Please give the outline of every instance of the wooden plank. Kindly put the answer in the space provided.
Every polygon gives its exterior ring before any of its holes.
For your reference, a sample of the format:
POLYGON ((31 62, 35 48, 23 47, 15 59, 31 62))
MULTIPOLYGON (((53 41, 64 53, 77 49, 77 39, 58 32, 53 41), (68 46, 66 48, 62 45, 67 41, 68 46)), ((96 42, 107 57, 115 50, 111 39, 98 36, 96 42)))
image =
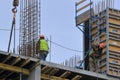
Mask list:
POLYGON ((77 16, 76 21, 77 21, 77 25, 78 25, 84 22, 85 21, 89 20, 90 16, 90 10, 88 10, 83 13, 77 16))
POLYGON ((41 74, 41 78, 47 80, 69 80, 69 79, 57 77, 58 76, 52 76, 44 74, 41 74))
POLYGON ((91 5, 93 2, 89 3, 82 7, 77 10, 77 12, 78 12, 91 5))
POLYGON ((43 67, 41 71, 44 72, 45 71, 50 67, 46 66, 44 67, 43 67))
POLYGON ((18 57, 17 57, 13 63, 10 65, 14 65, 21 60, 20 56, 18 57))
POLYGON ((1 63, 4 63, 11 58, 11 54, 8 54, 4 61, 1 63))
POLYGON ((35 63, 36 64, 32 66, 30 70, 32 70, 39 65, 40 65, 40 61, 39 60, 35 63))
POLYGON ((71 72, 67 71, 65 72, 61 75, 59 76, 63 78, 64 78, 71 74, 71 72))
POLYGON ((79 79, 83 76, 77 75, 73 78, 71 79, 74 80, 81 80, 79 79))
POLYGON ((1 63, 0 64, 0 69, 7 70, 14 72, 21 72, 26 75, 29 75, 30 73, 31 72, 27 69, 18 67, 5 64, 1 63))
MULTIPOLYGON (((10 65, 13 65, 20 61, 22 59, 19 57, 17 57, 13 63, 10 65)), ((0 74, 4 72, 6 70, 2 70, 1 69, 0 74)), ((13 73, 12 71, 10 74, 13 73)), ((9 75, 8 73, 7 77, 9 75)))
POLYGON ((45 74, 49 74, 53 68, 51 67, 49 67, 46 71, 42 72, 45 74))
POLYGON ((59 71, 59 69, 55 68, 52 70, 51 71, 49 74, 49 75, 53 75, 59 71))
POLYGON ((29 58, 25 60, 20 67, 22 67, 29 63, 30 62, 30 58, 29 58))
POLYGON ((87 0, 82 0, 76 3, 77 6, 82 3, 86 1, 87 0))

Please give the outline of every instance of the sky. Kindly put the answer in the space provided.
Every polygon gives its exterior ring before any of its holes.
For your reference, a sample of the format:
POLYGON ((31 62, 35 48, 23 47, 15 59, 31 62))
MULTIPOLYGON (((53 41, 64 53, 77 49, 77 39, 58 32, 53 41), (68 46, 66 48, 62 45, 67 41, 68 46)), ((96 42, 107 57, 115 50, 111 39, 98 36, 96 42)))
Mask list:
MULTIPOLYGON (((78 0, 41 0, 41 33, 45 35, 46 38, 50 39, 50 35, 51 37, 51 41, 55 42, 59 44, 68 48, 77 50, 82 51, 83 51, 83 33, 76 27, 75 22, 75 2, 80 1, 78 0)), ((0 20, 0 29, 8 29, 6 30, 0 30, 0 50, 7 51, 9 39, 10 32, 12 21, 13 14, 12 13, 11 9, 13 8, 12 4, 12 0, 0 0, 0 20)), ((55 45, 51 43, 51 51, 47 57, 47 61, 55 62, 56 63, 60 63, 73 56, 77 55, 81 56, 81 60, 83 57, 83 56, 82 52, 78 52, 65 49, 55 45)), ((19 19, 20 21, 19 14, 19 8, 18 8, 16 20, 16 29, 19 29, 19 19)), ((19 43, 19 30, 16 30, 16 51, 19 43)), ((13 38, 12 40, 10 52, 11 51, 13 50, 13 38)), ((95 2, 100 1, 98 0, 92 0, 95 2)), ((87 4, 89 1, 90 0, 87 0, 87 4)), ((116 2, 120 0, 115 0, 116 2)), ((118 8, 118 5, 114 5, 117 6, 118 8)))

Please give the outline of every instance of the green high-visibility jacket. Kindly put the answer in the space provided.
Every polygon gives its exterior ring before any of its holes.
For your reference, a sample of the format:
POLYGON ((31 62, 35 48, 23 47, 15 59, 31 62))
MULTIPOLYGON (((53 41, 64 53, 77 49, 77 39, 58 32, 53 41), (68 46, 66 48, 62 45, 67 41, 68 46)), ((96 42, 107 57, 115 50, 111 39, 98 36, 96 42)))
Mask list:
POLYGON ((48 53, 49 49, 48 44, 46 40, 42 39, 40 41, 40 51, 47 51, 48 53))
POLYGON ((94 50, 92 48, 89 53, 89 57, 90 56, 94 53, 94 50))

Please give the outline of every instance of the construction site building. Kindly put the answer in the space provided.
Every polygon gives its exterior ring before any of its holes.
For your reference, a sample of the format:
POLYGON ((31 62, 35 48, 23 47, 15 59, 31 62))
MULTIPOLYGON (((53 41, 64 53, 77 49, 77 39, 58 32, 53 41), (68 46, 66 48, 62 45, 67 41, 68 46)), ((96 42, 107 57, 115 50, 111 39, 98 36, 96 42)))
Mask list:
MULTIPOLYGON (((114 4, 110 2, 106 2, 106 6, 104 5, 105 3, 100 4, 99 3, 97 7, 98 7, 97 12, 95 12, 95 9, 91 8, 91 10, 88 10, 84 12, 77 16, 77 26, 84 24, 84 51, 87 52, 88 52, 92 45, 93 44, 97 45, 101 43, 101 42, 105 44, 106 46, 104 47, 100 57, 97 62, 97 71, 95 72, 98 72, 102 74, 108 75, 120 78, 120 46, 120 27, 119 29, 120 23, 120 10, 114 9, 116 8, 111 8, 109 4, 107 6, 107 3, 114 4), (100 5, 102 6, 99 7, 99 5, 100 5), (91 17, 90 15, 91 12, 91 17)), ((88 54, 85 60, 85 69, 91 71, 95 71, 95 67, 93 65, 93 61, 91 60, 89 55, 88 54)), ((85 57, 86 55, 87 53, 85 53, 85 57)), ((108 0, 110 1, 112 0, 108 0)))
MULTIPOLYGON (((102 42, 106 44, 105 48, 103 49, 102 56, 101 56, 99 61, 98 64, 98 68, 101 73, 110 75, 118 77, 120 77, 120 57, 119 59, 120 55, 120 48, 119 50, 120 46, 119 47, 120 43, 120 40, 119 42, 120 36, 120 27, 119 29, 120 23, 120 11, 118 10, 107 8, 107 9, 103 11, 97 15, 96 16, 96 17, 99 16, 99 19, 92 20, 94 21, 90 23, 92 24, 91 28, 91 35, 92 43, 98 44, 98 43, 102 42)), ((92 70, 92 67, 90 67, 90 70, 92 70)))
MULTIPOLYGON (((94 9, 92 7, 88 10, 77 16, 76 17, 76 22, 77 26, 81 25, 81 23, 84 27, 84 50, 85 52, 83 61, 85 61, 84 65, 84 69, 79 69, 75 67, 70 67, 50 62, 39 60, 41 59, 33 58, 35 53, 36 53, 36 45, 40 31, 40 21, 39 23, 40 14, 38 13, 40 8, 40 4, 39 0, 20 0, 21 5, 20 8, 21 8, 20 15, 21 16, 20 23, 20 54, 14 54, 9 52, 1 51, 0 49, 0 80, 119 80, 120 78, 120 52, 119 47, 120 41, 119 42, 120 35, 119 37, 120 32, 119 28, 120 24, 120 11, 115 9, 108 6, 100 10, 96 13, 94 9), (91 61, 90 57, 87 55, 90 48, 91 48, 91 44, 96 44, 97 45, 101 42, 105 43, 106 46, 104 48, 102 52, 102 55, 98 61, 97 67, 97 71, 95 71, 92 65, 93 61, 91 61)), ((90 3, 79 9, 75 12, 81 11, 84 8, 92 4, 90 3)), ((82 0, 75 5, 77 5, 81 4, 83 2, 87 0, 82 0)))
POLYGON ((119 80, 119 79, 105 75, 94 72, 83 70, 62 65, 50 62, 44 61, 34 58, 20 55, 6 52, 0 50, 0 80, 119 80))

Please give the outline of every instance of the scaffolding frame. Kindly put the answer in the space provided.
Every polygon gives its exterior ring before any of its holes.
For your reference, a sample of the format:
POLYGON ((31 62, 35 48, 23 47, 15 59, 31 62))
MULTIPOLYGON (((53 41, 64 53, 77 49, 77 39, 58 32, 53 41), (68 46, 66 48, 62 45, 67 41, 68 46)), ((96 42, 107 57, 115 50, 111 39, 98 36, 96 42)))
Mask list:
MULTIPOLYGON (((119 39, 120 37, 118 36, 120 33, 119 22, 120 24, 120 10, 114 8, 114 0, 102 0, 98 2, 93 6, 94 11, 94 15, 91 16, 87 18, 86 13, 87 12, 88 14, 88 11, 85 12, 79 15, 76 15, 76 20, 77 28, 81 23, 85 24, 87 20, 87 23, 88 21, 87 27, 83 25, 84 29, 85 27, 84 34, 84 39, 86 40, 85 34, 88 34, 87 31, 90 31, 89 36, 90 38, 91 36, 91 40, 86 41, 89 43, 89 45, 87 44, 87 49, 91 49, 90 48, 91 46, 90 44, 93 44, 97 45, 101 42, 106 44, 106 45, 103 49, 102 54, 101 52, 101 57, 97 60, 97 64, 96 71, 91 64, 92 64, 92 60, 91 62, 89 58, 90 57, 86 57, 88 52, 90 51, 88 50, 85 49, 85 51, 89 51, 87 52, 85 52, 85 56, 83 61, 85 61, 85 65, 85 67, 88 66, 90 71, 101 72, 99 73, 105 74, 116 77, 119 77, 120 73, 120 59, 117 57, 120 56, 119 51, 120 53, 119 47, 120 49, 119 43, 120 45, 119 39), (86 62, 85 60, 86 60, 90 61, 87 63, 86 62), (86 64, 87 64, 89 63, 89 65, 86 65, 86 64), (92 26, 89 26, 90 25, 92 26)), ((86 48, 86 42, 85 42, 84 48, 86 48)), ((91 7, 90 10, 91 12, 91 7)))

